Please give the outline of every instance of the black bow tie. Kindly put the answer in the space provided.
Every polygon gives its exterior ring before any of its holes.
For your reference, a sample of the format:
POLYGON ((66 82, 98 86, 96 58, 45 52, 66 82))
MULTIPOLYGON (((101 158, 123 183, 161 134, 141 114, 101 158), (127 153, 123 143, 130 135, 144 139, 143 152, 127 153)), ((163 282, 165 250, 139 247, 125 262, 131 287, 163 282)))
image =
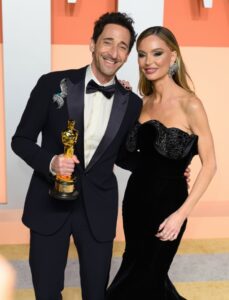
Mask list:
POLYGON ((115 92, 115 84, 107 86, 101 86, 97 84, 94 80, 90 80, 87 85, 86 89, 86 93, 93 93, 99 91, 107 98, 111 98, 115 92))

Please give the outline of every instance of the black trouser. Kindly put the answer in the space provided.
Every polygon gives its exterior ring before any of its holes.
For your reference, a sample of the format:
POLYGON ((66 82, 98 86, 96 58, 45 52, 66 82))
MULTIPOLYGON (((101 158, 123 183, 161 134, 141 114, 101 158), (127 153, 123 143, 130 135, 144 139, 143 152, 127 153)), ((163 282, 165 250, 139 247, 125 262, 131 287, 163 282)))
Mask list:
POLYGON ((41 235, 31 230, 30 249, 30 265, 36 298, 36 300, 62 300, 61 292, 64 287, 64 271, 66 266, 70 237, 72 235, 78 251, 79 258, 82 295, 83 300, 104 300, 105 290, 108 282, 112 251, 112 242, 97 242, 92 235, 90 230, 81 200, 78 199, 74 211, 63 226, 54 235, 41 235))

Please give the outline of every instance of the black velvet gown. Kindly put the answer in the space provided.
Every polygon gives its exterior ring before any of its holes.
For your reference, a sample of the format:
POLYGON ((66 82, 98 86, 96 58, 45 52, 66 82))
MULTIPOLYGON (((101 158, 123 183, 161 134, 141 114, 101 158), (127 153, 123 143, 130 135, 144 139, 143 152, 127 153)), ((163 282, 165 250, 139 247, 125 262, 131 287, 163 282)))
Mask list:
POLYGON ((197 154, 197 143, 198 137, 193 134, 189 134, 178 128, 168 128, 160 122, 156 120, 151 120, 141 124, 137 123, 129 137, 127 145, 128 150, 138 156, 137 165, 129 179, 126 190, 123 203, 123 220, 126 243, 126 246, 121 266, 115 278, 107 291, 106 300, 146 300, 150 299, 161 300, 176 300, 186 299, 179 295, 168 276, 169 269, 176 252, 185 229, 187 220, 184 223, 176 240, 172 241, 161 241, 154 235, 157 233, 159 226, 166 218, 180 207, 187 197, 188 193, 186 180, 183 174, 186 168, 195 154, 197 154))

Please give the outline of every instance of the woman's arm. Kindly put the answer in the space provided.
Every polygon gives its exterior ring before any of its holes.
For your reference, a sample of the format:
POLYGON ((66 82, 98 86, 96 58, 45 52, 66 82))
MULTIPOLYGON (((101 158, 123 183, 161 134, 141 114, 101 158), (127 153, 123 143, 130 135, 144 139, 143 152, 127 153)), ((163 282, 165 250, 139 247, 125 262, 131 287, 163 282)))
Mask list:
POLYGON ((208 121, 206 113, 203 106, 201 102, 197 97, 192 97, 188 103, 186 112, 189 125, 193 133, 198 134, 198 151, 202 166, 200 170, 188 197, 180 208, 166 219, 164 221, 160 226, 158 232, 156 236, 163 240, 172 240, 176 238, 184 221, 189 215, 193 208, 206 190, 212 179, 216 171, 216 162, 214 146, 213 140, 208 121))

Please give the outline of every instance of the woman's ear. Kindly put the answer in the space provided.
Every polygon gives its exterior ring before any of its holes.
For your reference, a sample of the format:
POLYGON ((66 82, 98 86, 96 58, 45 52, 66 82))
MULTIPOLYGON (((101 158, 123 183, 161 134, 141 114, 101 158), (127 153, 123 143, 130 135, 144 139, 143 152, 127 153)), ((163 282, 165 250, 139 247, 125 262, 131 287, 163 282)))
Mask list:
POLYGON ((171 60, 170 65, 172 65, 176 62, 177 58, 177 52, 176 51, 172 51, 171 60))

